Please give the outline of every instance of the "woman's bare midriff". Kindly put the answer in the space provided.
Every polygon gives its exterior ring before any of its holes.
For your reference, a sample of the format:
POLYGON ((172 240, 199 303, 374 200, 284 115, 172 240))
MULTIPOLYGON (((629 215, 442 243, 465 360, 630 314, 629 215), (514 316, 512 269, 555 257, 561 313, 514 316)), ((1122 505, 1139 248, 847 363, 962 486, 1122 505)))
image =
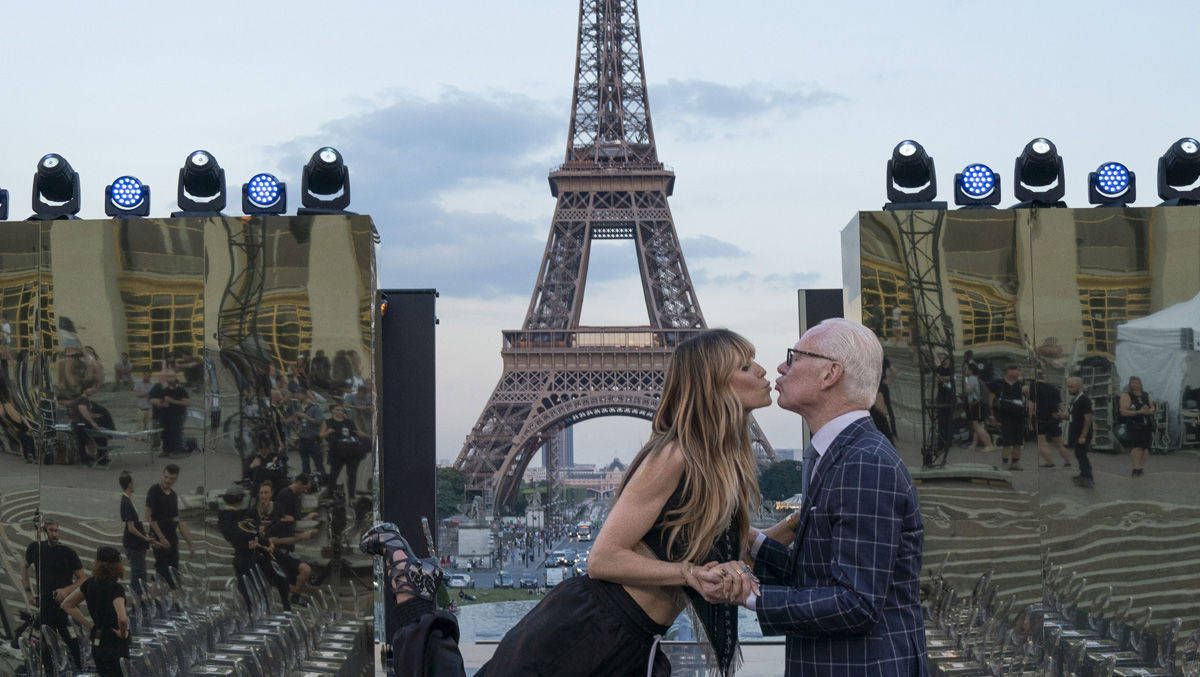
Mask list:
MULTIPOLYGON (((670 626, 686 604, 686 597, 681 586, 676 585, 666 586, 639 586, 624 584, 622 586, 645 613, 658 624, 670 626)), ((655 557, 652 551, 643 543, 639 543, 634 547, 635 552, 650 557, 655 557)))
POLYGON ((650 586, 642 587, 627 585, 623 585, 624 588, 648 616, 657 623, 668 626, 672 624, 683 608, 685 597, 680 586, 663 587, 659 586, 650 586))

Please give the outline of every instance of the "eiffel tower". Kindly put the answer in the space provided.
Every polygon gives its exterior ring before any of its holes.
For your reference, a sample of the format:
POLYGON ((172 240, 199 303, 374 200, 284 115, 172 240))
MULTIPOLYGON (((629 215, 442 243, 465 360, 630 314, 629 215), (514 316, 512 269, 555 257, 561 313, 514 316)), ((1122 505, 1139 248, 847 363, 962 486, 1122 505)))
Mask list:
MULTIPOLYGON (((553 498, 557 464, 555 439, 561 428, 604 415, 652 419, 661 398, 665 370, 673 347, 706 327, 682 254, 667 200, 672 193, 675 175, 658 160, 649 110, 636 0, 581 0, 573 100, 565 162, 549 174, 550 191, 557 201, 546 248, 522 330, 502 331, 503 374, 454 464, 466 474, 467 498, 482 496, 489 505, 515 502, 525 468, 540 448, 547 446, 547 474, 553 498), (633 239, 650 325, 628 327, 584 327, 579 324, 592 240, 633 239)), ((759 458, 774 460, 775 454, 756 422, 750 431, 759 458)))

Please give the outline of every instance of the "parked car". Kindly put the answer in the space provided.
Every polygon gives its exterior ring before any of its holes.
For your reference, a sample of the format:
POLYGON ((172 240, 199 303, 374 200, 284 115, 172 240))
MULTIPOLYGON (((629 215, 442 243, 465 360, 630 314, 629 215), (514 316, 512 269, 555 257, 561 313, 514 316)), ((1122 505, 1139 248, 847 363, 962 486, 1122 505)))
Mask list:
POLYGON ((515 585, 514 580, 511 575, 504 571, 499 571, 495 576, 493 586, 495 588, 514 588, 515 585))
POLYGON ((522 589, 536 589, 539 585, 539 580, 537 576, 531 573, 525 573, 521 576, 519 584, 522 589))
POLYGON ((447 587, 454 588, 469 588, 473 589, 476 587, 474 579, 470 575, 459 573, 450 575, 447 580, 447 587))

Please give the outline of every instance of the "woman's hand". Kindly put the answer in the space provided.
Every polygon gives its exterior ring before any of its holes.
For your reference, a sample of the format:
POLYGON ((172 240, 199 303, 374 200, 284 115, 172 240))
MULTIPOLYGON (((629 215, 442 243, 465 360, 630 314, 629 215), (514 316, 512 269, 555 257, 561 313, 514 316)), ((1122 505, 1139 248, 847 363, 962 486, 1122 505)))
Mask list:
POLYGON ((752 592, 756 595, 760 594, 759 583, 749 567, 745 563, 738 561, 729 561, 717 565, 712 569, 722 578, 721 595, 721 602, 731 604, 741 604, 752 592))
POLYGON ((683 575, 685 583, 700 593, 705 600, 714 603, 721 603, 720 597, 723 580, 721 576, 713 571, 717 562, 710 562, 702 566, 695 566, 687 563, 683 564, 683 575))

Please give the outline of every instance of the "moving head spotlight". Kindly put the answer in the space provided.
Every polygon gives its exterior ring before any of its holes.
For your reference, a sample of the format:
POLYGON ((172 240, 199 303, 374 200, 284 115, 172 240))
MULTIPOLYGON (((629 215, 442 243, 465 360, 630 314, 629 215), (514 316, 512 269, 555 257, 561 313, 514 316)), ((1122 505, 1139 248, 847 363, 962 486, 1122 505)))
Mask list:
POLYGON ((297 214, 345 214, 350 201, 350 186, 348 169, 340 152, 331 147, 323 147, 314 152, 302 172, 302 207, 298 210, 297 214))
POLYGON ((1200 204, 1200 143, 1195 138, 1185 137, 1172 144, 1160 159, 1158 165, 1158 194, 1163 201, 1162 206, 1191 205, 1200 204))
POLYGON ((1030 141, 1015 161, 1014 193, 1018 201, 1014 208, 1045 207, 1066 207, 1062 200, 1065 193, 1063 162, 1052 142, 1045 138, 1039 137, 1030 141))
POLYGON ((172 213, 172 217, 201 216, 212 216, 219 215, 226 205, 226 189, 225 173, 212 154, 204 150, 197 150, 189 154, 183 166, 179 171, 177 201, 180 211, 172 213))
POLYGON ((29 220, 41 220, 74 219, 80 208, 80 187, 79 176, 63 156, 52 153, 42 157, 38 164, 33 181, 32 196, 32 208, 34 213, 29 220))
POLYGON ((946 202, 933 202, 937 192, 935 168, 933 160, 919 143, 911 140, 903 140, 894 148, 891 159, 887 162, 887 195, 889 202, 883 206, 885 210, 945 209, 946 202))

